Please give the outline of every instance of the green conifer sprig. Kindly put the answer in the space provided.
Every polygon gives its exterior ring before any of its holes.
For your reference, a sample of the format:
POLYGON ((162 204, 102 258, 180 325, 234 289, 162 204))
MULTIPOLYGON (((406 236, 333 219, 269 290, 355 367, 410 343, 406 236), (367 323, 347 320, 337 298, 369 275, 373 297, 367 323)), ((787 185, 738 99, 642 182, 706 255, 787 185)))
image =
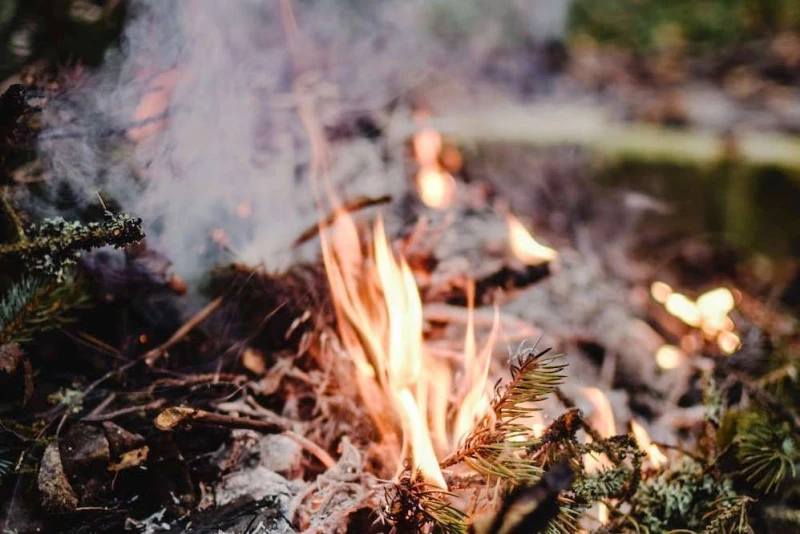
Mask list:
POLYGON ((23 343, 31 340, 36 334, 62 326, 70 321, 70 312, 82 306, 86 301, 86 295, 80 284, 70 279, 60 283, 35 277, 27 277, 11 286, 0 302, 0 345, 11 342, 23 343))
POLYGON ((421 477, 405 476, 395 483, 388 485, 386 489, 386 505, 381 511, 381 520, 392 524, 398 532, 420 532, 431 531, 437 534, 464 534, 467 530, 467 516, 451 504, 448 498, 450 494, 425 484, 421 477))
POLYGON ((773 420, 764 414, 750 411, 740 414, 737 423, 738 431, 735 440, 738 447, 736 456, 742 467, 741 472, 754 487, 765 493, 773 493, 781 487, 785 481, 797 475, 797 465, 800 461, 800 442, 788 423, 773 420))
POLYGON ((530 429, 518 422, 522 418, 528 416, 537 409, 534 404, 540 402, 555 390, 562 382, 564 365, 558 362, 558 356, 547 357, 548 349, 540 352, 533 350, 525 351, 517 356, 517 363, 511 365, 511 380, 506 384, 498 384, 492 404, 492 413, 480 421, 463 441, 458 450, 442 462, 442 467, 448 467, 464 462, 477 472, 490 478, 497 479, 513 486, 520 484, 534 484, 540 477, 543 469, 528 457, 527 451, 539 442, 530 438, 530 429))

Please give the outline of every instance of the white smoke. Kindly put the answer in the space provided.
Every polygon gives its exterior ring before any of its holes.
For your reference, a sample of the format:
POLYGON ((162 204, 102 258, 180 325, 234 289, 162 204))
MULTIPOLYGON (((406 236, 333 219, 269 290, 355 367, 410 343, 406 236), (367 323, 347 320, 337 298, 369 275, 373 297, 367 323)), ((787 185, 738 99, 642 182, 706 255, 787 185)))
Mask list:
MULTIPOLYGON (((111 51, 102 69, 89 75, 83 85, 59 97, 48 109, 40 148, 50 179, 62 188, 66 184, 78 202, 94 202, 98 192, 119 202, 123 209, 145 220, 149 243, 172 258, 175 270, 190 279, 203 273, 210 263, 231 258, 281 269, 296 258, 290 243, 317 218, 308 177, 311 152, 307 129, 298 112, 297 87, 302 86, 313 105, 313 120, 321 127, 331 127, 362 111, 386 112, 388 104, 425 81, 441 77, 442 69, 467 66, 502 33, 484 31, 498 20, 498 4, 486 0, 421 2, 414 0, 342 0, 335 2, 260 0, 135 0, 119 51, 111 51), (464 13, 470 14, 455 35, 469 36, 470 42, 444 45, 431 35, 431 22, 464 13), (289 46, 287 31, 295 22, 300 33, 289 46), (233 251, 234 257, 225 257, 212 235, 233 251), (150 120, 133 128, 137 121, 149 116, 150 120), (291 6, 294 19, 289 18, 286 6, 291 6)), ((405 188, 401 146, 384 147, 361 137, 337 143, 330 152, 331 182, 349 194, 399 193, 405 188)), ((515 7, 519 2, 505 0, 503 9, 531 9, 515 7)), ((541 16, 528 16, 534 26, 542 21, 541 16)))

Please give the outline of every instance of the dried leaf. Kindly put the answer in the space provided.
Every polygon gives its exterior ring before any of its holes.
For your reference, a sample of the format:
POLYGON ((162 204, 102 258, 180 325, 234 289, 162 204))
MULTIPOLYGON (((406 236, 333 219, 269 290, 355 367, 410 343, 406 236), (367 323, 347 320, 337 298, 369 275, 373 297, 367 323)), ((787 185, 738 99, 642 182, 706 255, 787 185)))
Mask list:
POLYGON ((266 371, 266 367, 264 355, 260 350, 249 347, 242 352, 242 363, 244 367, 253 373, 259 375, 263 375, 266 371))
POLYGON ((119 462, 111 463, 108 467, 108 471, 117 472, 133 467, 137 467, 146 461, 149 453, 149 447, 146 445, 142 446, 143 447, 128 451, 122 454, 119 462))
POLYGON ((186 419, 194 415, 197 411, 196 409, 184 407, 171 407, 164 410, 158 415, 154 421, 155 426, 160 430, 165 431, 172 431, 186 419))

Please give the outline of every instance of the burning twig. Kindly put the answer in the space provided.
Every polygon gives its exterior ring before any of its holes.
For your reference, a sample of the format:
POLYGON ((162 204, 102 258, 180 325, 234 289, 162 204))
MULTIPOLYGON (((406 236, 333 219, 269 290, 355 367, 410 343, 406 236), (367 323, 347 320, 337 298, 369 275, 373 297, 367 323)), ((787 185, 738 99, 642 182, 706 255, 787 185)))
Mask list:
POLYGON ((204 321, 215 311, 220 307, 223 301, 223 297, 217 297, 208 304, 179 328, 167 341, 143 355, 143 359, 148 366, 152 367, 159 359, 165 355, 167 351, 197 326, 204 321))

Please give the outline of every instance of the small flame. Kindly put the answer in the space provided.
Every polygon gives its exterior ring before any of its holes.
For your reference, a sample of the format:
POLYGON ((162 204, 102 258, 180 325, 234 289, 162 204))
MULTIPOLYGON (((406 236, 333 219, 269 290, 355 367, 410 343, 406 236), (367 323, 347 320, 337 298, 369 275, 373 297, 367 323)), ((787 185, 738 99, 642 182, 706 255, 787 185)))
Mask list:
POLYGON ((631 421, 631 429, 635 439, 641 449, 647 453, 649 460, 653 467, 657 469, 666 464, 667 458, 661 451, 656 444, 652 443, 649 435, 643 426, 633 419, 631 421))
POLYGON ((722 331, 717 338, 717 343, 720 349, 726 354, 732 354, 741 347, 741 341, 738 335, 732 332, 726 331, 722 331))
POLYGON ((380 217, 375 223, 372 242, 367 254, 363 253, 354 222, 346 212, 340 211, 331 227, 332 236, 320 231, 323 260, 330 283, 341 341, 356 365, 358 387, 364 402, 384 437, 392 435, 398 422, 402 439, 401 461, 409 458, 426 482, 445 490, 447 486, 438 463, 436 452, 446 453, 477 421, 491 412, 487 389, 487 379, 492 349, 499 334, 499 311, 495 308, 495 320, 488 341, 478 353, 475 342, 472 295, 469 304, 469 319, 465 343, 462 388, 452 424, 452 433, 448 434, 449 393, 452 381, 450 366, 434 358, 423 345, 421 300, 413 275, 406 261, 393 254, 380 217))
POLYGON ((669 370, 677 368, 686 360, 687 356, 684 351, 674 345, 664 344, 656 351, 655 357, 657 365, 664 370, 669 370))
MULTIPOLYGON (((600 389, 593 387, 586 387, 581 389, 583 396, 589 401, 592 406, 590 418, 592 424, 597 430, 601 437, 608 438, 616 435, 616 426, 612 406, 607 396, 600 389)), ((598 471, 603 467, 608 465, 609 461, 605 455, 596 455, 592 453, 586 453, 584 459, 587 473, 593 473, 598 471)))
POLYGON ((517 259, 528 265, 534 265, 553 260, 557 257, 557 252, 553 249, 538 243, 528 230, 524 226, 515 216, 509 214, 507 218, 508 225, 509 239, 512 252, 517 259))
POLYGON ((610 521, 610 512, 608 506, 602 502, 598 504, 598 521, 603 525, 607 525, 610 521))
POLYGON ((716 315, 726 315, 734 308, 735 304, 734 298, 732 292, 728 289, 724 287, 720 287, 709 291, 699 296, 696 302, 697 306, 704 318, 712 317, 716 315))
POLYGON ((659 281, 654 281, 651 285, 650 291, 652 296, 655 301, 661 304, 665 304, 669 297, 673 292, 672 288, 667 283, 659 281))
POLYGON ((417 175, 416 183, 420 199, 427 206, 436 209, 445 209, 453 203, 456 193, 456 182, 452 175, 436 167, 421 168, 417 175))
POLYGON ((701 325, 701 314, 695 303, 681 293, 673 292, 668 297, 664 305, 668 312, 690 326, 697 327, 701 325))
POLYGON ((593 409, 591 416, 592 422, 602 436, 606 438, 616 435, 616 427, 613 410, 610 401, 604 392, 597 388, 593 387, 586 387, 581 390, 583 394, 592 405, 593 409))
MULTIPOLYGON (((593 409, 590 418, 593 425, 604 439, 617 435, 613 410, 610 401, 604 392, 594 387, 581 388, 582 393, 592 405, 593 409)), ((598 455, 587 453, 583 455, 586 472, 590 474, 596 473, 611 466, 611 462, 605 454, 598 455)), ((610 512, 608 506, 601 501, 597 506, 597 520, 604 526, 610 522, 610 512)))
POLYGON ((445 209, 452 205, 456 195, 456 182, 452 175, 443 170, 439 161, 442 150, 442 137, 438 131, 429 127, 420 128, 414 135, 412 141, 414 152, 414 156, 419 166, 419 170, 416 177, 416 185, 419 196, 422 202, 429 207, 436 209, 445 209))

